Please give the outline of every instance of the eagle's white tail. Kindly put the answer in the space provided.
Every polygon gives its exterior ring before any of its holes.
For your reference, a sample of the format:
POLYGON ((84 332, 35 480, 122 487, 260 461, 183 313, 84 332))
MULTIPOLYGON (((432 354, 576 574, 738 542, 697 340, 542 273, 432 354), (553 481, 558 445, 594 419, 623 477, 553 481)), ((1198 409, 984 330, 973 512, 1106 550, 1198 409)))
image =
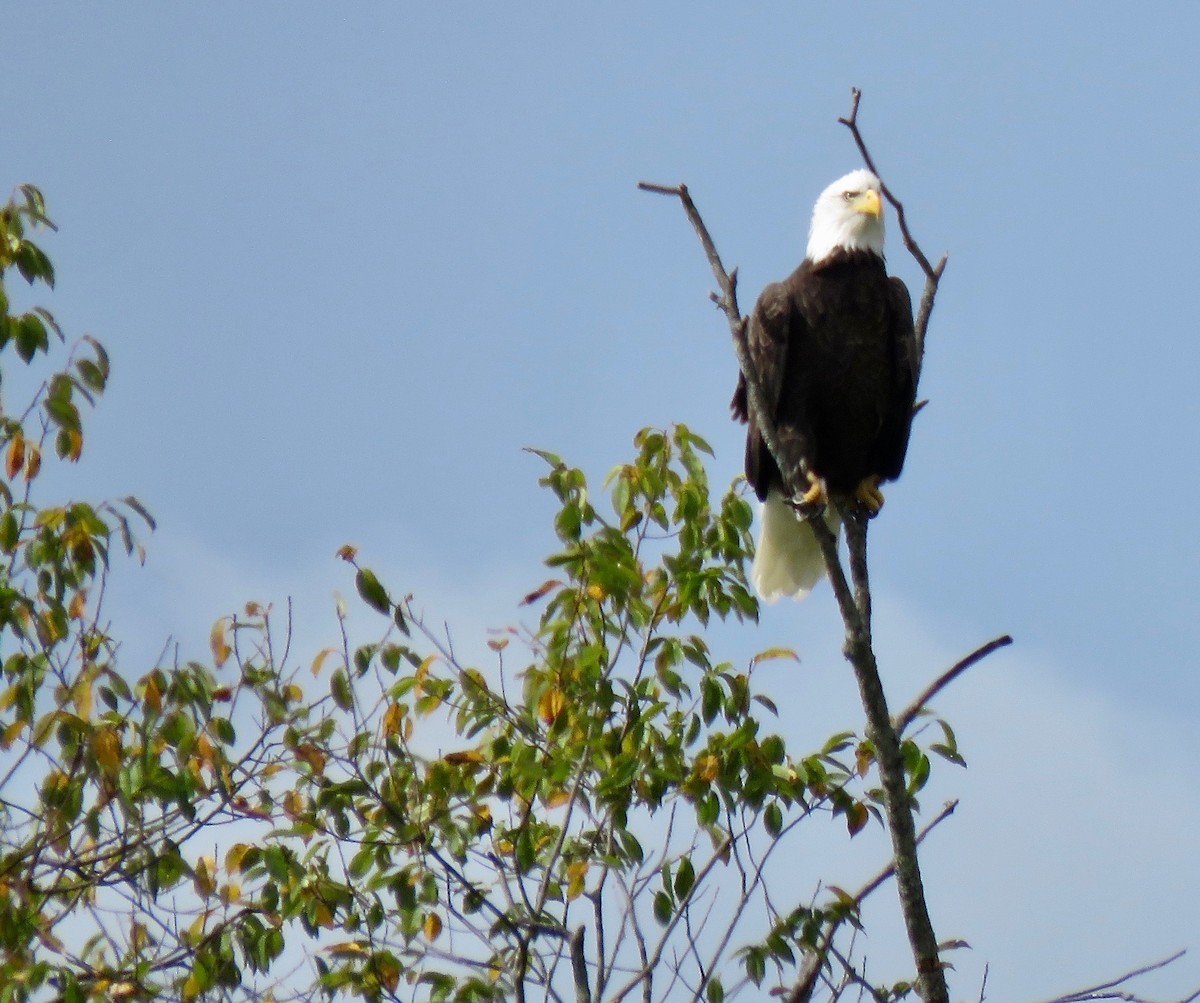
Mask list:
MULTIPOLYGON (((809 527, 785 501, 779 489, 773 487, 761 509, 761 529, 752 568, 752 581, 759 596, 770 604, 786 594, 802 600, 825 573, 824 559, 816 538, 809 527)), ((841 522, 831 507, 826 510, 825 519, 831 530, 836 533, 841 522)))

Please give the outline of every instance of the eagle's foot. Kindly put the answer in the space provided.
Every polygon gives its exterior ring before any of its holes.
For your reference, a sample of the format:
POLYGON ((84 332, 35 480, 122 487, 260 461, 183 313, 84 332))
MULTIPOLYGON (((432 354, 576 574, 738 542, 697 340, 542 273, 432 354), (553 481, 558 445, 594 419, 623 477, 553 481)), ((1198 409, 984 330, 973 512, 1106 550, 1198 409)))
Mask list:
POLYGON ((885 499, 883 494, 879 489, 880 478, 874 476, 869 476, 861 481, 854 493, 854 498, 870 518, 875 516, 883 506, 885 499))
POLYGON ((825 508, 828 502, 828 494, 824 481, 809 470, 806 475, 810 485, 806 492, 797 499, 793 500, 791 504, 800 516, 805 518, 825 508))

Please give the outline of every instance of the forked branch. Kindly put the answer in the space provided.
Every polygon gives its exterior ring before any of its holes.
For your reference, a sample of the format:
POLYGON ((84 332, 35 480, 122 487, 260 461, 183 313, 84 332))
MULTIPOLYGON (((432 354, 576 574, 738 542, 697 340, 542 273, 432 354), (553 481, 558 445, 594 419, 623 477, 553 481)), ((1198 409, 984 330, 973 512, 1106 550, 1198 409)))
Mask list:
POLYGON ((918 351, 918 373, 924 356, 925 337, 940 278, 948 261, 948 255, 944 254, 933 266, 911 233, 903 204, 884 183, 859 129, 857 120, 862 93, 859 88, 851 88, 852 104, 849 116, 838 118, 839 123, 848 128, 867 167, 880 179, 883 193, 896 212, 898 224, 906 248, 919 265, 925 276, 925 283, 915 322, 915 332, 918 351))

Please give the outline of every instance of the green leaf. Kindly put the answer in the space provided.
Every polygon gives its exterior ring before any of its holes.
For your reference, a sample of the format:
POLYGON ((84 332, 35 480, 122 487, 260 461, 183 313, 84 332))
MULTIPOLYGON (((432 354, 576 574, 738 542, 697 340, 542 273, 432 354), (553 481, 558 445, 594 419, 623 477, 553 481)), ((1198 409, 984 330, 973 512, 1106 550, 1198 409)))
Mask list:
POLYGON ((26 363, 30 362, 38 350, 47 351, 49 346, 49 340, 44 321, 34 313, 30 312, 13 319, 11 326, 12 333, 15 338, 18 355, 26 363))
POLYGON ((53 267, 49 259, 42 250, 29 240, 23 240, 14 255, 14 262, 22 275, 30 285, 39 278, 49 286, 53 288, 55 279, 53 267))
POLYGON ((52 421, 65 431, 81 431, 81 421, 78 409, 70 400, 59 397, 50 396, 43 401, 44 407, 52 421))
POLYGON ((209 720, 208 729, 220 742, 226 745, 233 745, 236 741, 236 735, 234 727, 228 718, 222 717, 214 717, 209 720))
POLYGON ((671 918, 673 911, 673 905, 669 896, 663 890, 656 893, 653 902, 653 913, 655 918, 660 924, 664 926, 668 924, 671 918))
POLYGON ((19 537, 19 525, 15 513, 9 508, 0 519, 0 548, 6 553, 11 553, 16 547, 19 537))
POLYGON ((778 802, 772 802, 766 808, 764 812, 764 825, 769 835, 776 838, 780 833, 783 826, 783 817, 782 810, 778 802))
POLYGON ((98 364, 88 359, 81 359, 76 362, 76 368, 83 383, 87 388, 98 393, 102 392, 106 385, 106 377, 98 364))
POLYGON ((392 606, 391 602, 386 591, 372 570, 364 568, 357 570, 355 581, 359 595, 371 608, 385 615, 390 615, 392 606))
POLYGON ((702 714, 705 724, 710 724, 719 712, 721 707, 723 696, 722 689, 718 680, 714 675, 707 675, 702 682, 702 714))
POLYGON ((674 879, 674 889, 676 897, 681 901, 687 897, 695 882, 695 874, 693 865, 688 857, 684 857, 680 862, 674 879))
POLYGON ((521 831, 516 842, 516 860, 519 873, 528 873, 533 867, 536 862, 536 853, 530 829, 527 825, 521 831))
POLYGON ((744 962, 747 975, 756 986, 760 986, 765 977, 765 952, 760 948, 755 947, 747 949, 744 962))
POLYGON ((343 711, 350 711, 354 703, 353 694, 349 679, 344 669, 338 668, 332 675, 330 685, 331 694, 336 705, 343 711))

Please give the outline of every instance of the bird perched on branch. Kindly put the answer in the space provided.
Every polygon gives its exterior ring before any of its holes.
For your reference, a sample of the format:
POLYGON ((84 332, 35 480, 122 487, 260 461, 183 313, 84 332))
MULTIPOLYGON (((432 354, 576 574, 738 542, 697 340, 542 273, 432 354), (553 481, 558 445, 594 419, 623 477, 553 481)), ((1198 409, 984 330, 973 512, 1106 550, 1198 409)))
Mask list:
MULTIPOLYGON (((745 475, 763 504, 761 530, 751 576, 758 594, 769 603, 785 595, 804 598, 824 573, 824 561, 817 540, 804 517, 833 502, 860 505, 873 516, 884 503, 879 484, 899 477, 905 459, 915 400, 918 361, 910 296, 902 280, 887 275, 883 254, 884 228, 881 183, 871 171, 857 170, 830 184, 815 202, 805 260, 786 280, 767 286, 754 307, 748 330, 748 349, 757 377, 761 407, 771 415, 785 468, 801 460, 807 480, 787 491, 779 466, 767 446, 742 373, 731 405, 735 419, 748 422, 745 475)), ((835 532, 839 524, 833 505, 825 508, 826 522, 835 532)))

